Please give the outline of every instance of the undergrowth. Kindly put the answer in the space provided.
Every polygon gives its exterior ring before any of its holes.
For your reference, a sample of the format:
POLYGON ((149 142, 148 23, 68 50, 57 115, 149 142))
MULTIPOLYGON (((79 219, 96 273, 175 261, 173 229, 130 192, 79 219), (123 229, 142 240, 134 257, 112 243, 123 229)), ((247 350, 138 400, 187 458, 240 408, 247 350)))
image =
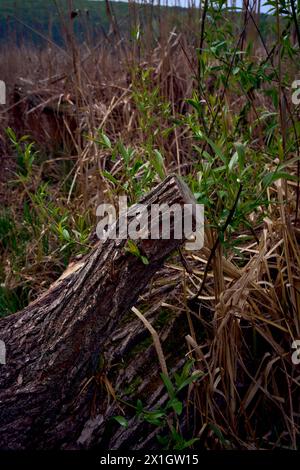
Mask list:
MULTIPOLYGON (((268 29, 257 10, 244 7, 240 12, 227 7, 220 1, 203 3, 202 11, 189 8, 178 32, 175 10, 163 10, 161 20, 141 26, 138 16, 132 16, 131 32, 119 34, 114 30, 99 47, 82 46, 71 30, 64 51, 65 60, 58 60, 62 52, 26 50, 26 54, 39 69, 22 63, 12 66, 5 52, 1 52, 0 63, 5 63, 7 75, 12 69, 27 73, 27 106, 14 101, 1 116, 1 141, 5 141, 9 172, 1 179, 0 240, 0 317, 23 308, 54 282, 70 261, 87 253, 93 244, 97 205, 126 193, 132 205, 169 173, 176 172, 187 182, 197 201, 205 206, 205 246, 203 250, 167 260, 165 270, 155 278, 159 288, 171 282, 173 290, 157 304, 158 315, 162 304, 177 315, 187 315, 186 328, 173 340, 176 348, 178 340, 190 360, 181 376, 161 376, 169 398, 163 407, 151 409, 137 396, 136 406, 119 392, 125 416, 117 416, 115 422, 128 427, 126 406, 135 408, 136 416, 158 430, 158 441, 162 447, 180 449, 195 445, 211 448, 298 448, 299 444, 299 368, 291 362, 291 342, 300 337, 299 257, 299 104, 292 103, 292 83, 299 75, 299 5, 293 0, 269 1, 268 29), (58 62, 58 71, 54 73, 49 63, 58 62), (184 417, 181 431, 180 416, 184 417)), ((21 52, 15 48, 15 61, 21 52)), ((165 339, 164 350, 171 350, 165 339)), ((153 307, 149 298, 145 306, 153 307)), ((144 354, 136 348, 136 356, 144 354)))

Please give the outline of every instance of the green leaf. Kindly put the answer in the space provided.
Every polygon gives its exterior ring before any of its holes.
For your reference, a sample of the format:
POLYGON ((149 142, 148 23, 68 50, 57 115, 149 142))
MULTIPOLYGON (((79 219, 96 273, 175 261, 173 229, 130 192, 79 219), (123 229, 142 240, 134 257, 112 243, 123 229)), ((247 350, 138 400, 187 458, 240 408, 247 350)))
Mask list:
POLYGON ((117 421, 120 425, 126 428, 128 427, 128 421, 122 416, 116 416, 112 418, 117 421))
POLYGON ((137 161, 136 161, 130 171, 131 174, 134 175, 136 174, 143 165, 143 162, 139 160, 137 161))
POLYGON ((6 134, 7 134, 11 141, 11 142, 15 144, 17 142, 17 138, 15 133, 12 128, 8 127, 6 130, 6 134))
POLYGON ((129 239, 128 241, 127 239, 127 243, 125 247, 125 250, 130 253, 138 257, 140 257, 140 252, 138 247, 133 241, 129 239))
POLYGON ((288 173, 284 172, 274 171, 276 172, 271 172, 266 175, 265 176, 262 181, 264 187, 266 188, 279 179, 284 179, 289 180, 298 181, 298 179, 296 175, 292 175, 288 173))
POLYGON ((175 445, 174 450, 182 450, 190 447, 200 439, 198 438, 193 438, 187 441, 183 440, 182 442, 175 445))
POLYGON ((236 150, 238 157, 239 166, 241 171, 242 171, 245 165, 245 145, 242 143, 239 142, 235 143, 236 150))
POLYGON ((174 410, 176 414, 180 416, 183 410, 183 406, 182 402, 175 397, 168 402, 167 406, 168 408, 172 407, 174 410))
POLYGON ((159 151, 155 149, 154 152, 154 157, 152 161, 153 166, 155 170, 161 179, 164 179, 165 177, 164 161, 163 157, 159 151))
POLYGON ((143 411, 143 405, 141 400, 139 399, 138 398, 136 406, 136 410, 138 415, 142 413, 143 411))
POLYGON ((102 141, 105 147, 109 149, 113 148, 112 147, 111 141, 110 140, 106 134, 102 133, 101 135, 102 141))
POLYGON ((63 229, 62 232, 62 234, 65 240, 69 241, 70 239, 70 235, 68 230, 67 229, 63 229))
POLYGON ((161 426, 163 425, 163 421, 162 419, 165 415, 164 411, 160 410, 157 410, 153 411, 148 411, 144 412, 144 419, 151 424, 155 425, 156 426, 161 426))
POLYGON ((177 390, 177 392, 178 392, 190 384, 194 382, 200 377, 203 375, 203 372, 199 371, 197 371, 183 381, 179 386, 177 390))
POLYGON ((173 385, 171 381, 168 376, 164 375, 166 374, 160 373, 161 377, 171 399, 175 398, 175 390, 173 385))
POLYGON ((228 165, 229 170, 232 171, 234 167, 235 167, 238 162, 239 159, 238 152, 236 151, 231 158, 228 165))
POLYGON ((186 99, 186 102, 192 106, 200 115, 201 112, 201 104, 198 99, 186 99))
POLYGON ((203 135, 203 136, 205 139, 209 144, 214 151, 217 156, 225 163, 226 163, 226 159, 220 147, 209 138, 207 136, 203 135))
POLYGON ((166 414, 161 410, 153 410, 155 411, 151 411, 144 413, 149 417, 151 417, 155 419, 163 417, 166 414))
POLYGON ((183 378, 185 378, 189 377, 190 373, 191 373, 191 369, 195 361, 192 359, 190 360, 188 360, 184 366, 181 374, 183 378))
POLYGON ((113 183, 116 184, 118 184, 118 181, 112 174, 105 170, 103 170, 103 176, 113 183))

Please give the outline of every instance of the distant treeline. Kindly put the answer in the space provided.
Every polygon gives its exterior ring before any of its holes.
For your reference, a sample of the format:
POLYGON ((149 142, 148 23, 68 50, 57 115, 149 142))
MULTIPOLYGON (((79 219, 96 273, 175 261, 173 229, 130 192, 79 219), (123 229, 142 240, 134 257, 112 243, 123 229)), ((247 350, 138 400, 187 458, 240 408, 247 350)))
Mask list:
MULTIPOLYGON (((70 25, 70 19, 76 37, 79 42, 88 40, 94 42, 104 34, 108 34, 112 27, 112 15, 115 19, 114 27, 121 33, 130 33, 130 7, 127 2, 109 2, 109 12, 105 1, 80 0, 73 0, 73 10, 69 12, 66 0, 0 0, 0 42, 13 42, 19 45, 23 43, 31 43, 42 47, 46 45, 48 37, 61 47, 65 42, 65 33, 64 22, 70 25)), ((188 14, 188 10, 181 7, 162 7, 142 4, 137 4, 135 13, 139 18, 141 26, 151 19, 157 26, 159 21, 167 11, 173 15, 174 25, 179 24, 188 14)), ((260 20, 260 29, 265 39, 272 31, 273 17, 261 13, 260 20)), ((241 17, 241 13, 236 13, 237 17, 241 17)))

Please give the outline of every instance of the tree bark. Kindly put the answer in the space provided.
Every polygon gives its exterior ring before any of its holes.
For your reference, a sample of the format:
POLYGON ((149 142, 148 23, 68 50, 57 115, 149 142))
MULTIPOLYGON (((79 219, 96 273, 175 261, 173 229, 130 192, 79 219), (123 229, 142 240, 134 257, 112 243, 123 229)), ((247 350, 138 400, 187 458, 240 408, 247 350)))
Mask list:
MULTIPOLYGON (((142 255, 147 257, 149 264, 144 264, 141 259, 126 250, 126 240, 107 240, 103 243, 99 242, 89 255, 70 272, 66 272, 47 292, 23 310, 0 321, 0 339, 6 344, 6 365, 0 365, 0 448, 5 449, 47 449, 69 447, 76 447, 76 443, 91 418, 91 406, 92 394, 86 384, 89 377, 93 377, 98 369, 103 346, 116 330, 127 311, 135 302, 153 275, 162 265, 165 258, 183 243, 184 239, 174 239, 174 221, 171 217, 171 238, 167 240, 139 240, 137 244, 142 255)), ((150 208, 151 204, 194 204, 195 200, 185 185, 176 176, 170 175, 140 202, 150 208)), ((130 208, 128 213, 129 219, 135 211, 130 208)))

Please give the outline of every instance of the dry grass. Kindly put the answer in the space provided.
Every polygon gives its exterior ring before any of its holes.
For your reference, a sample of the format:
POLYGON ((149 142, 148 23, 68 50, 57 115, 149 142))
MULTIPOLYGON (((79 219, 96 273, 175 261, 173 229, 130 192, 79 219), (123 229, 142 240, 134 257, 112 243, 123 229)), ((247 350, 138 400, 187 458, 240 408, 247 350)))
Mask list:
MULTIPOLYGON (((176 350, 178 341, 187 357, 195 358, 195 368, 203 372, 202 377, 189 388, 188 427, 205 448, 270 448, 283 447, 295 449, 299 447, 300 415, 299 401, 300 368, 291 361, 293 339, 300 339, 300 278, 299 223, 296 216, 297 182, 279 179, 267 188, 270 205, 249 216, 252 223, 252 231, 230 234, 235 248, 227 250, 219 243, 207 268, 207 262, 217 237, 217 229, 207 219, 206 244, 200 253, 184 253, 185 265, 177 255, 168 261, 140 302, 153 312, 165 308, 175 316, 186 316, 186 327, 174 340, 176 350), (197 302, 190 302, 201 288, 197 302)), ((71 34, 64 52, 49 44, 48 51, 13 47, 0 53, 1 78, 9 84, 10 100, 8 110, 0 115, 2 132, 1 145, 6 148, 1 159, 0 196, 6 206, 11 205, 16 219, 22 218, 21 209, 29 187, 8 185, 16 166, 3 132, 5 126, 19 123, 16 130, 22 134, 30 133, 45 153, 35 165, 30 191, 34 192, 45 179, 51 179, 51 193, 58 206, 67 208, 75 225, 75 214, 86 214, 88 228, 95 226, 95 207, 101 202, 117 195, 128 178, 120 157, 113 159, 111 150, 98 145, 91 137, 97 137, 96 129, 101 128, 114 144, 120 139, 146 161, 149 155, 146 139, 151 136, 150 146, 163 152, 165 170, 196 178, 192 133, 182 122, 174 129, 174 123, 179 117, 185 118, 192 108, 186 101, 197 87, 197 58, 194 47, 200 41, 190 14, 186 25, 191 34, 175 31, 171 19, 162 30, 159 40, 155 40, 147 30, 141 43, 120 42, 118 35, 113 33, 94 48, 77 45, 71 34), (159 92, 158 99, 149 100, 146 111, 140 105, 156 87, 159 92), (116 186, 104 176, 107 171, 120 183, 116 186), (13 95, 16 86, 23 88, 17 99, 13 95), (149 36, 156 47, 149 47, 149 36)), ((1 247, 0 256, 5 267, 2 281, 9 290, 30 286, 29 301, 49 285, 64 267, 69 258, 77 253, 74 246, 64 263, 59 254, 60 244, 50 236, 53 255, 40 255, 40 236, 33 240, 18 272, 10 263, 9 250, 1 247)), ((227 130, 228 140, 233 134, 235 113, 248 103, 249 109, 245 126, 252 127, 266 111, 274 111, 272 100, 259 91, 237 93, 211 76, 204 85, 209 115, 218 108, 220 117, 211 133, 217 137, 221 119, 227 130)), ((265 153, 265 124, 260 122, 255 129, 253 142, 248 143, 252 150, 265 153)), ((281 120, 281 127, 298 120, 292 111, 286 88, 282 85, 280 98, 284 104, 285 120, 281 120)), ((254 62, 267 56, 265 48, 260 43, 254 62)), ((298 175, 297 162, 293 161, 286 169, 292 175, 298 175)), ((167 364, 181 359, 175 353, 167 356, 167 364)), ((285 159, 290 160, 298 154, 286 150, 285 159)), ((268 69, 278 69, 270 59, 268 69)), ((270 172, 277 163, 270 158, 270 172)), ((49 227, 45 219, 43 229, 46 233, 49 227)), ((171 339, 164 338, 164 349, 171 339)), ((289 66, 293 74, 295 65, 291 62, 289 66)), ((203 150, 210 149, 202 141, 203 150)), ((90 242, 87 238, 83 245, 88 246, 90 242)))

